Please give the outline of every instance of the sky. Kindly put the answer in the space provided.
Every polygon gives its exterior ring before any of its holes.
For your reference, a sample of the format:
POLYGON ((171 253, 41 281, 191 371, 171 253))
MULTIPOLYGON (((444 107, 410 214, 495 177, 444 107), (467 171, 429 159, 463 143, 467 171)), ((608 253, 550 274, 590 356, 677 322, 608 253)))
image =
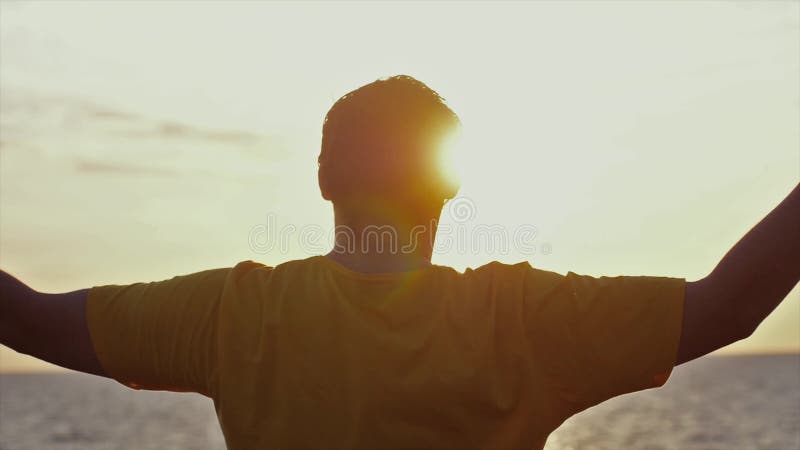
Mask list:
MULTIPOLYGON (((298 230, 333 228, 331 205, 322 200, 315 180, 322 118, 336 98, 374 79, 397 74, 413 75, 438 91, 463 120, 464 134, 456 161, 464 183, 459 197, 446 208, 442 220, 456 239, 481 227, 498 227, 512 236, 516 230, 536 230, 527 247, 492 248, 479 242, 435 252, 433 262, 463 269, 495 260, 511 263, 526 260, 539 269, 597 275, 660 275, 697 280, 708 274, 729 248, 781 200, 800 178, 800 2, 611 2, 411 3, 133 2, 0 2, 0 266, 42 292, 59 292, 98 285, 157 280, 252 259, 270 264, 327 252, 324 243, 306 242, 298 230)), ((800 292, 797 288, 751 338, 722 352, 800 351, 800 292)), ((0 371, 49 370, 49 366, 0 347, 0 371)))

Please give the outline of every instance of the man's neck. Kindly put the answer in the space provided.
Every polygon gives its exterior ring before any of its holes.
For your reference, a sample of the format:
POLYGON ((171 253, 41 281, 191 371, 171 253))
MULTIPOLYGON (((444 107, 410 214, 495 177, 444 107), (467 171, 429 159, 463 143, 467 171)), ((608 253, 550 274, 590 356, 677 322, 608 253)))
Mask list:
POLYGON ((371 274, 378 273, 395 273, 412 271, 431 266, 430 259, 423 256, 411 254, 407 255, 399 254, 393 255, 369 253, 364 254, 337 252, 334 249, 325 256, 352 271, 371 274))
POLYGON ((430 266, 437 221, 431 220, 428 224, 398 225, 383 224, 377 225, 366 222, 355 222, 341 223, 337 221, 334 247, 327 256, 334 261, 351 270, 364 273, 385 273, 410 271, 430 266))

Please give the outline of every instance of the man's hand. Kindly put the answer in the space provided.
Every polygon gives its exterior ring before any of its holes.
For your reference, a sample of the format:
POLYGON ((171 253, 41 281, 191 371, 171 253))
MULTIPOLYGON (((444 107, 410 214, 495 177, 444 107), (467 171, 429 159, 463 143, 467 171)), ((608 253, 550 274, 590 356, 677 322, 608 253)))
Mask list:
POLYGON ((682 335, 677 358, 677 365, 689 361, 751 335, 762 321, 774 310, 800 280, 800 184, 786 198, 740 240, 725 256, 709 276, 696 282, 687 283, 686 290, 682 335))
POLYGON ((89 333, 86 317, 86 303, 88 290, 82 290, 60 294, 44 294, 30 288, 4 271, 0 271, 0 343, 15 350, 63 367, 97 375, 106 376, 96 357, 89 333))

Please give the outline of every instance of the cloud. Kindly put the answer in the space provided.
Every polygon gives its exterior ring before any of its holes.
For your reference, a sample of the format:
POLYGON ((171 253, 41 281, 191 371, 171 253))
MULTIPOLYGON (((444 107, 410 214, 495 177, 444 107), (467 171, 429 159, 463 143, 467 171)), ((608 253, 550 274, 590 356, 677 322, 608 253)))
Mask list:
POLYGON ((173 170, 160 168, 118 163, 111 163, 102 161, 76 160, 74 164, 75 170, 81 173, 90 174, 109 174, 132 175, 143 175, 172 176, 179 175, 179 173, 173 170))
POLYGON ((257 133, 235 130, 200 127, 178 121, 145 117, 122 109, 99 105, 93 102, 62 95, 37 92, 5 86, 0 86, 2 127, 4 135, 15 134, 28 135, 30 130, 36 129, 38 135, 45 131, 48 136, 63 133, 100 133, 129 138, 156 139, 187 139, 204 141, 208 143, 229 144, 240 146, 262 145, 271 150, 272 156, 280 157, 282 144, 279 139, 257 133))
POLYGON ((117 110, 110 109, 104 108, 96 108, 88 107, 87 110, 88 114, 95 118, 100 119, 124 120, 133 121, 138 120, 140 117, 134 114, 117 110))
POLYGON ((242 144, 253 144, 264 140, 265 137, 252 133, 237 131, 204 129, 173 121, 163 121, 161 122, 156 122, 153 127, 140 131, 139 134, 143 136, 152 135, 157 137, 172 138, 186 138, 222 142, 242 144))
POLYGON ((291 150, 303 147, 288 136, 274 136, 238 130, 207 128, 175 120, 157 119, 67 96, 37 92, 0 86, 2 97, 0 104, 0 151, 14 155, 15 159, 5 162, 20 167, 33 164, 58 164, 65 161, 69 169, 88 176, 99 175, 170 177, 201 177, 240 182, 259 181, 281 164, 297 160, 299 153, 291 150), (41 159, 35 162, 24 158, 34 156, 41 159))

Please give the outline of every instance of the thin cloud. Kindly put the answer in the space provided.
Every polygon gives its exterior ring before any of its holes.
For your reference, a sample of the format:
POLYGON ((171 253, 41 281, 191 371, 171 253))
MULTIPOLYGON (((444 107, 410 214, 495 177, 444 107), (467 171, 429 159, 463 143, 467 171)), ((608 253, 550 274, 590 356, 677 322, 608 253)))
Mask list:
POLYGON ((136 139, 187 139, 249 147, 258 145, 269 149, 272 157, 280 157, 283 149, 280 140, 273 137, 245 131, 199 127, 178 121, 145 117, 122 109, 100 105, 93 102, 62 95, 33 92, 27 89, 18 89, 3 85, 0 89, 3 100, 0 104, 3 120, 2 126, 4 134, 13 133, 19 130, 28 130, 33 125, 44 123, 49 134, 60 132, 84 132, 87 127, 101 127, 104 134, 136 139))
POLYGON ((160 168, 125 164, 86 160, 77 160, 74 164, 75 170, 80 173, 91 174, 109 174, 132 175, 174 176, 180 173, 173 170, 160 168))

